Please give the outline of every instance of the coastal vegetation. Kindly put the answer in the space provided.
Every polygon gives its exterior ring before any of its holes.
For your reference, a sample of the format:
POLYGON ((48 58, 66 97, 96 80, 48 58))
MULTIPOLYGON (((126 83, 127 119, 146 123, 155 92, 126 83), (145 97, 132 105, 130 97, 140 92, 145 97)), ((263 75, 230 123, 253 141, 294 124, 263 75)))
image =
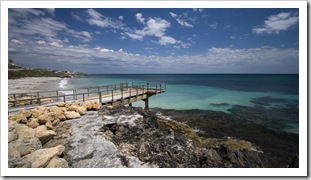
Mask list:
POLYGON ((27 77, 53 77, 68 78, 81 75, 84 75, 84 73, 70 71, 52 70, 40 68, 25 68, 14 64, 13 61, 14 60, 9 59, 8 70, 8 79, 17 79, 27 77))

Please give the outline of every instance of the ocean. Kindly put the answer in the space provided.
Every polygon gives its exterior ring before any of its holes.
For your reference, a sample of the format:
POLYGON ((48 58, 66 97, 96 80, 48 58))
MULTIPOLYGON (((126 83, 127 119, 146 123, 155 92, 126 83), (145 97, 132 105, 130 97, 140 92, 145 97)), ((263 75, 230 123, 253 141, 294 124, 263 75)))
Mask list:
MULTIPOLYGON (((160 94, 150 97, 149 104, 150 108, 172 109, 179 110, 190 110, 194 109, 203 110, 208 110, 226 113, 234 117, 254 122, 272 130, 299 134, 299 74, 108 74, 110 75, 103 74, 101 75, 91 75, 62 80, 60 84, 60 88, 67 89, 109 85, 114 84, 119 84, 123 82, 151 82, 166 83, 166 93, 160 94)), ((132 105, 143 108, 144 102, 137 102, 132 105)))

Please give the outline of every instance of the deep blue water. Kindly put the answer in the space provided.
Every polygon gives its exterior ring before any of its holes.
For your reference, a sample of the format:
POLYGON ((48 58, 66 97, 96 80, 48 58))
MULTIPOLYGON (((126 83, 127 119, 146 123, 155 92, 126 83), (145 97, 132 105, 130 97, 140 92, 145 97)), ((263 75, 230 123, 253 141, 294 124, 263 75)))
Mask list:
MULTIPOLYGON (((78 88, 90 86, 100 86, 112 84, 118 84, 122 82, 158 82, 167 84, 167 92, 151 97, 149 102, 151 107, 157 107, 165 109, 175 109, 179 110, 192 109, 196 109, 220 111, 231 114, 234 116, 250 120, 267 127, 272 127, 276 130, 298 133, 299 117, 299 75, 295 74, 265 74, 261 75, 257 74, 114 74, 110 75, 92 75, 69 79, 67 84, 65 84, 66 88, 78 88)), ((143 106, 143 102, 137 102, 133 106, 143 106)))

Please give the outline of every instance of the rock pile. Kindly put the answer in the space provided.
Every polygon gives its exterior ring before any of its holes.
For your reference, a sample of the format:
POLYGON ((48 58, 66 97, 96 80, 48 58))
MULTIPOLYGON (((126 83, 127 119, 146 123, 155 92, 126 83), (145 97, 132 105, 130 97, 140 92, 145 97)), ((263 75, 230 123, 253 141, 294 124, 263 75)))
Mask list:
POLYGON ((66 160, 61 157, 66 147, 59 145, 50 148, 42 149, 43 145, 45 144, 57 135, 53 128, 62 121, 78 118, 89 110, 98 110, 100 106, 98 102, 94 101, 88 101, 90 102, 78 103, 61 103, 54 107, 39 106, 31 110, 20 110, 18 113, 9 115, 8 120, 8 129, 9 167, 28 168, 33 167, 62 168, 68 167, 68 164, 66 160))
POLYGON ((231 138, 215 139, 207 139, 199 137, 196 134, 189 126, 176 122, 158 119, 154 113, 137 108, 129 107, 115 107, 112 109, 104 107, 100 109, 99 114, 103 116, 104 125, 101 129, 105 137, 113 142, 123 154, 136 157, 141 161, 145 163, 155 164, 164 168, 173 168, 177 167, 181 168, 190 167, 192 168, 205 167, 266 167, 266 162, 265 155, 255 147, 251 142, 231 138))

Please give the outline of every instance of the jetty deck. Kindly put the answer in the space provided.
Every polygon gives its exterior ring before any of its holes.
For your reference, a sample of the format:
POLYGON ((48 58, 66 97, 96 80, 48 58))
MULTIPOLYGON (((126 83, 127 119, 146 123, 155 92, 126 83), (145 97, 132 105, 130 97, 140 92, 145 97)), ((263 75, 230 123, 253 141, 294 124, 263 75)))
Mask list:
POLYGON ((110 106, 127 105, 132 106, 133 102, 141 101, 145 101, 145 109, 149 109, 149 97, 158 94, 166 92, 166 84, 162 83, 136 82, 131 82, 129 83, 124 83, 102 86, 91 87, 87 87, 75 89, 69 89, 57 90, 45 91, 33 92, 21 93, 9 94, 9 98, 8 102, 9 106, 9 112, 15 112, 21 109, 30 109, 36 106, 41 105, 50 106, 54 106, 61 102, 83 102, 87 101, 96 100, 103 106, 110 106))

